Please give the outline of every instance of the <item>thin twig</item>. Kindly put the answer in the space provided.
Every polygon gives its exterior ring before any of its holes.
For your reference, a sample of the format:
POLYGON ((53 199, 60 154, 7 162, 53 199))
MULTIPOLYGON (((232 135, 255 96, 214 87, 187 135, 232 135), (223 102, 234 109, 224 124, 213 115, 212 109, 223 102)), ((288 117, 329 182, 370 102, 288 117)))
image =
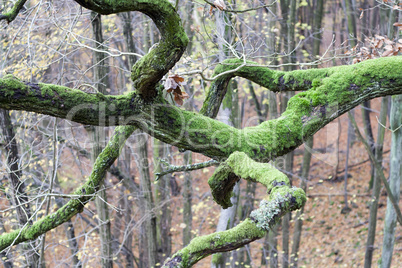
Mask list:
POLYGON ((175 172, 189 171, 196 170, 207 167, 215 165, 219 165, 219 162, 215 160, 210 160, 205 162, 189 165, 178 166, 170 165, 168 167, 169 169, 165 171, 159 173, 155 173, 156 177, 155 181, 158 181, 162 176, 175 172))

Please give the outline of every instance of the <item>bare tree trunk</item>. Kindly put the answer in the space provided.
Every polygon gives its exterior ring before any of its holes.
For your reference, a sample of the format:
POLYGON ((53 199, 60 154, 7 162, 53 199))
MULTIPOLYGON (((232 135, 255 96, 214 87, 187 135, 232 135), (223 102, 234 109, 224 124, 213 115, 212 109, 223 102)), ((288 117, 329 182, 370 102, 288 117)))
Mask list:
POLYGON ((138 148, 137 149, 138 159, 136 159, 140 174, 141 202, 141 214, 143 222, 141 229, 140 245, 142 253, 140 251, 140 261, 143 267, 154 267, 157 262, 157 244, 156 217, 153 211, 154 205, 149 168, 147 145, 145 133, 138 136, 137 139, 138 148))
MULTIPOLYGON (((184 172, 184 180, 182 196, 183 196, 183 221, 185 225, 183 229, 183 237, 182 241, 184 246, 189 244, 192 238, 192 223, 193 219, 192 210, 192 177, 191 172, 184 172)), ((194 35, 194 31, 191 28, 193 19, 192 18, 194 6, 194 2, 188 1, 185 6, 185 11, 187 15, 184 22, 186 29, 186 33, 188 34, 189 42, 187 46, 187 51, 190 53, 192 49, 194 35)), ((186 109, 189 110, 193 110, 194 104, 194 100, 193 96, 194 92, 194 87, 188 85, 192 83, 188 83, 185 86, 186 90, 190 96, 186 109)), ((192 151, 186 151, 183 156, 184 165, 192 165, 192 151)))
MULTIPOLYGON (((221 109, 219 116, 222 118, 221 121, 237 128, 239 127, 238 96, 236 83, 232 82, 228 87, 227 92, 222 102, 221 109)), ((224 40, 229 43, 232 43, 232 30, 230 26, 232 24, 230 14, 225 12, 217 12, 216 26, 219 38, 218 40, 219 52, 219 60, 222 61, 226 59, 228 55, 228 50, 225 46, 224 40)), ((237 210, 240 187, 238 182, 233 189, 233 195, 231 199, 233 206, 226 209, 221 209, 221 211, 217 227, 217 231, 224 231, 233 227, 237 210)), ((227 261, 226 260, 228 253, 218 253, 213 255, 211 267, 216 268, 221 268, 225 267, 227 261)), ((231 261, 235 261, 233 257, 231 261)))
MULTIPOLYGON (((299 250, 303 223, 302 217, 304 212, 304 206, 297 214, 295 218, 295 224, 293 237, 293 241, 291 259, 291 267, 298 267, 299 250)), ((305 146, 303 157, 300 188, 307 192, 307 183, 309 175, 310 165, 314 138, 312 137, 306 141, 305 146)))
MULTIPOLYGON (((402 174, 402 99, 402 95, 395 96, 392 96, 391 104, 390 123, 390 128, 392 132, 391 150, 390 157, 390 169, 389 184, 391 191, 391 193, 394 197, 396 204, 398 204, 400 195, 400 189, 402 174)), ((392 257, 395 238, 396 218, 397 218, 395 210, 389 198, 387 198, 387 206, 384 227, 383 250, 382 248, 381 267, 383 268, 391 266, 392 257)), ((398 13, 402 13, 392 9, 389 11, 388 32, 389 37, 391 40, 395 36, 393 24, 396 20, 398 13)), ((400 1, 396 1, 395 4, 399 4, 400 1)))
MULTIPOLYGON (((16 207, 16 212, 18 220, 19 226, 30 225, 32 224, 32 215, 28 197, 25 191, 26 186, 24 182, 20 180, 22 174, 19 165, 19 157, 17 143, 10 116, 8 111, 0 109, 0 128, 4 139, 7 158, 7 163, 9 172, 7 176, 10 184, 11 203, 16 207)), ((39 264, 39 256, 35 249, 35 241, 23 243, 21 247, 22 254, 25 256, 26 262, 26 267, 36 268, 39 264)))
MULTIPOLYGON (((375 154, 375 144, 373 135, 372 130, 370 118, 370 110, 369 112, 370 106, 370 101, 364 101, 362 105, 362 110, 361 108, 363 122, 365 135, 369 145, 373 154, 375 154)), ((374 178, 374 165, 375 164, 371 163, 371 176, 369 188, 371 189, 372 187, 373 182, 374 178)))
MULTIPOLYGON (((105 188, 102 185, 95 200, 99 222, 99 233, 101 242, 102 266, 104 268, 113 268, 113 253, 112 246, 109 210, 107 202, 107 197, 105 188)), ((109 88, 108 75, 108 68, 106 62, 106 55, 102 52, 94 51, 94 80, 96 88, 100 94, 107 94, 106 88, 109 88)), ((93 164, 102 150, 106 137, 106 130, 102 127, 91 127, 89 130, 92 136, 92 146, 91 157, 93 164)), ((103 40, 101 16, 95 12, 91 12, 92 26, 94 39, 96 43, 95 46, 99 49, 103 49, 103 40)))
MULTIPOLYGON (((320 56, 320 51, 321 37, 322 37, 321 33, 321 29, 322 21, 324 10, 324 0, 317 0, 317 5, 315 10, 314 11, 314 31, 318 33, 314 36, 313 49, 313 54, 316 58, 319 54, 320 56)), ((316 59, 315 57, 314 60, 316 59)))
MULTIPOLYGON (((192 228, 192 190, 193 192, 192 185, 192 177, 190 172, 185 172, 184 176, 183 199, 183 221, 186 225, 183 229, 183 245, 188 245, 190 242, 192 238, 192 232, 191 234, 192 228)), ((192 162, 192 156, 191 151, 186 151, 184 154, 184 164, 189 166, 192 162)))
MULTIPOLYGON (((390 173, 389 184, 393 195, 397 204, 400 196, 400 187, 402 175, 402 103, 402 95, 392 96, 390 126, 392 133, 391 151, 390 160, 390 173)), ((384 226, 384 235, 381 262, 381 268, 391 267, 392 256, 395 239, 395 231, 397 222, 395 209, 388 197, 387 202, 387 207, 384 226)))
MULTIPOLYGON (((287 46, 289 60, 287 61, 290 63, 296 63, 295 42, 295 23, 297 18, 296 13, 296 0, 288 0, 288 6, 289 14, 287 22, 287 38, 288 48, 287 46)), ((291 216, 289 212, 282 219, 282 249, 283 253, 282 258, 282 267, 286 268, 289 267, 289 234, 290 218, 291 216)), ((284 169, 288 176, 290 180, 293 168, 293 157, 295 153, 291 152, 284 156, 284 169)), ((290 92, 283 96, 282 95, 281 108, 281 114, 286 110, 288 100, 293 96, 294 96, 294 92, 290 92)), ((289 71, 295 69, 295 66, 291 65, 284 68, 289 71)), ((283 41, 286 42, 286 40, 283 41)))
POLYGON ((347 29, 349 36, 348 41, 349 39, 349 44, 351 47, 355 47, 357 43, 356 40, 357 36, 356 25, 356 16, 354 8, 352 4, 352 0, 342 0, 343 2, 344 12, 346 16, 347 20, 347 29))
MULTIPOLYGON (((378 203, 380 194, 381 186, 381 179, 379 174, 380 170, 375 170, 373 181, 373 186, 372 201, 370 205, 370 211, 368 231, 366 247, 364 267, 368 268, 372 266, 372 260, 374 249, 374 245, 376 230, 377 217, 378 203)), ((384 97, 386 98, 382 98, 381 109, 377 137, 377 141, 375 144, 375 161, 379 163, 380 166, 382 166, 383 156, 383 146, 385 130, 386 121, 388 106, 388 98, 384 97)))
POLYGON ((278 234, 278 230, 280 223, 280 221, 275 227, 270 230, 268 236, 269 252, 270 268, 274 268, 278 267, 278 253, 277 246, 278 240, 277 238, 278 234))
MULTIPOLYGON (((352 210, 351 209, 348 204, 347 187, 348 176, 349 158, 350 147, 352 142, 353 128, 352 124, 351 124, 350 120, 348 120, 348 124, 347 141, 346 155, 345 164, 344 183, 344 206, 341 211, 342 214, 346 214, 350 212, 352 210)), ((354 116, 353 113, 350 112, 351 116, 354 116)), ((349 0, 345 0, 347 1, 349 0)))
MULTIPOLYGON (((156 200, 156 205, 160 211, 157 216, 157 231, 158 235, 157 237, 158 241, 159 251, 167 256, 171 254, 172 239, 170 233, 172 217, 170 207, 170 203, 169 201, 171 197, 171 186, 171 182, 172 176, 169 175, 160 177, 157 183, 155 198, 156 200)), ((168 155, 163 148, 168 148, 169 145, 165 145, 165 144, 155 139, 154 142, 154 160, 157 164, 155 173, 161 172, 162 170, 161 162, 159 160, 163 158, 165 154, 168 155)), ((160 256, 162 261, 163 257, 164 256, 160 256)))

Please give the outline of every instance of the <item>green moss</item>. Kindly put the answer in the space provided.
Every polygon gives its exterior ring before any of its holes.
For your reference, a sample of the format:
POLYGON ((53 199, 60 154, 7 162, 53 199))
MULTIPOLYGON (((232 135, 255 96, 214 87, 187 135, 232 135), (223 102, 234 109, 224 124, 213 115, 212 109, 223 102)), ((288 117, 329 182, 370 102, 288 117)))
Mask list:
POLYGON ((54 91, 55 92, 53 87, 52 87, 47 84, 39 84, 39 86, 41 90, 42 96, 46 96, 46 95, 51 97, 55 96, 55 95, 54 91))
POLYGON ((212 195, 215 201, 224 208, 231 206, 230 198, 232 195, 233 188, 236 182, 241 178, 255 182, 259 182, 267 187, 267 192, 269 193, 276 187, 285 185, 289 186, 289 180, 286 175, 281 172, 274 167, 267 163, 259 163, 248 157, 246 153, 242 152, 233 152, 226 161, 222 163, 215 171, 212 177, 208 180, 211 190, 212 195))
POLYGON ((9 75, 5 75, 1 80, 0 78, 0 87, 1 89, 6 91, 5 94, 5 96, 9 97, 13 97, 16 92, 16 89, 23 91, 26 91, 28 87, 19 79, 12 75, 8 74, 9 75))

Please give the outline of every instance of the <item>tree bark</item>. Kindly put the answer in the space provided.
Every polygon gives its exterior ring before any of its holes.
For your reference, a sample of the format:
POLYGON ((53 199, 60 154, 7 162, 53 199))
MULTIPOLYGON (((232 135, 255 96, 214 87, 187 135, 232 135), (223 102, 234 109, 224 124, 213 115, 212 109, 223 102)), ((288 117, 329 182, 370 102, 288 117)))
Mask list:
MULTIPOLYGON (((303 219, 302 219, 304 211, 304 207, 299 211, 298 211, 295 217, 295 222, 292 247, 291 262, 290 260, 291 267, 298 267, 299 251, 303 223, 303 219)), ((310 165, 311 161, 313 145, 314 141, 313 136, 306 141, 305 146, 303 157, 301 177, 300 188, 307 193, 307 182, 309 178, 310 165)))
MULTIPOLYGON (((370 205, 370 211, 368 233, 366 246, 364 267, 368 268, 372 266, 372 259, 374 250, 375 232, 376 234, 377 215, 378 205, 381 187, 381 181, 379 172, 383 172, 382 171, 375 169, 373 181, 372 194, 373 199, 370 205)), ((377 138, 377 142, 375 144, 375 160, 379 166, 382 166, 383 156, 383 146, 385 131, 386 120, 387 116, 388 104, 388 97, 383 97, 381 104, 381 109, 379 119, 377 138)))
MULTIPOLYGON (((20 159, 19 157, 17 143, 17 138, 14 132, 9 112, 0 108, 0 126, 5 144, 6 156, 7 156, 6 160, 8 168, 8 178, 10 186, 11 204, 16 207, 16 212, 19 225, 20 228, 28 227, 32 225, 32 214, 28 196, 25 190, 26 189, 25 182, 20 180, 22 173, 19 164, 20 159)), ((35 268, 39 265, 39 255, 34 251, 35 245, 35 241, 32 242, 24 243, 21 248, 21 253, 25 256, 26 262, 25 266, 35 268)))
MULTIPOLYGON (((398 204, 400 193, 400 186, 402 175, 402 99, 402 95, 392 96, 391 108, 390 127, 392 134, 390 164, 390 174, 389 183, 392 194, 398 204)), ((397 215, 392 204, 388 197, 387 202, 387 206, 384 224, 384 234, 381 261, 381 267, 391 267, 392 256, 395 239, 395 230, 397 222, 397 215)))

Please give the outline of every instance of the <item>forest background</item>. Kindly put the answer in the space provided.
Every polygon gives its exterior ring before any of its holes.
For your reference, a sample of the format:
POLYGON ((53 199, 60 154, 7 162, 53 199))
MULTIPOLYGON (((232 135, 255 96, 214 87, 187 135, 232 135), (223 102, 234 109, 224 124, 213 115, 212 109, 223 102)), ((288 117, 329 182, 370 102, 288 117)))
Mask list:
MULTIPOLYGON (((165 144, 144 133, 137 132, 128 139, 119 158, 109 171, 95 201, 87 204, 82 212, 60 227, 33 241, 1 251, 2 265, 6 267, 20 267, 39 262, 48 267, 92 266, 97 267, 160 267, 167 257, 189 243, 192 238, 228 228, 244 220, 265 196, 265 190, 253 183, 242 181, 235 190, 235 205, 225 212, 213 201, 207 181, 216 168, 208 157, 165 144), (192 165, 193 171, 177 171, 181 166, 192 165)), ((303 210, 289 214, 265 238, 228 253, 203 259, 195 267, 260 267, 295 266, 316 267, 329 266, 360 267, 381 264, 387 197, 386 190, 377 183, 379 179, 363 143, 355 133, 351 117, 355 119, 372 152, 388 178, 392 132, 389 123, 391 102, 390 96, 365 102, 348 115, 343 115, 319 131, 307 144, 286 155, 275 160, 275 166, 288 175, 294 184, 306 190, 308 200, 303 210), (378 212, 373 221, 370 209, 378 205, 378 212), (368 231, 375 221, 374 232, 368 231)), ((173 88, 164 95, 170 102, 188 110, 199 111, 218 63, 231 58, 244 58, 274 69, 293 70, 347 65, 374 58, 400 55, 402 50, 402 5, 397 1, 352 0, 334 1, 285 1, 178 1, 174 2, 190 40, 185 54, 164 79, 165 88, 173 88), (187 93, 177 94, 176 86, 187 93)), ((152 21, 144 14, 133 12, 102 16, 81 7, 73 1, 33 1, 26 2, 19 15, 11 23, 1 22, 0 59, 1 75, 11 74, 25 81, 51 83, 66 86, 87 92, 117 95, 133 90, 130 67, 159 41, 160 35, 152 21)), ((12 188, 9 176, 12 166, 7 160, 11 153, 9 140, 14 140, 18 149, 17 167, 32 214, 30 220, 35 221, 54 211, 71 198, 68 194, 78 187, 91 173, 94 160, 109 139, 114 127, 99 129, 48 116, 19 111, 3 112, 1 128, 12 125, 13 134, 2 132, 0 137, 0 233, 11 231, 21 224, 16 207, 11 204, 12 188)), ((286 109, 286 104, 292 93, 271 93, 245 79, 235 78, 231 82, 217 119, 239 128, 257 125, 264 120, 276 118, 286 109)), ((402 230, 398 225, 395 234, 395 245, 390 252, 393 265, 402 262, 402 230)), ((15 1, 0 1, 0 13, 11 8, 15 1)))

